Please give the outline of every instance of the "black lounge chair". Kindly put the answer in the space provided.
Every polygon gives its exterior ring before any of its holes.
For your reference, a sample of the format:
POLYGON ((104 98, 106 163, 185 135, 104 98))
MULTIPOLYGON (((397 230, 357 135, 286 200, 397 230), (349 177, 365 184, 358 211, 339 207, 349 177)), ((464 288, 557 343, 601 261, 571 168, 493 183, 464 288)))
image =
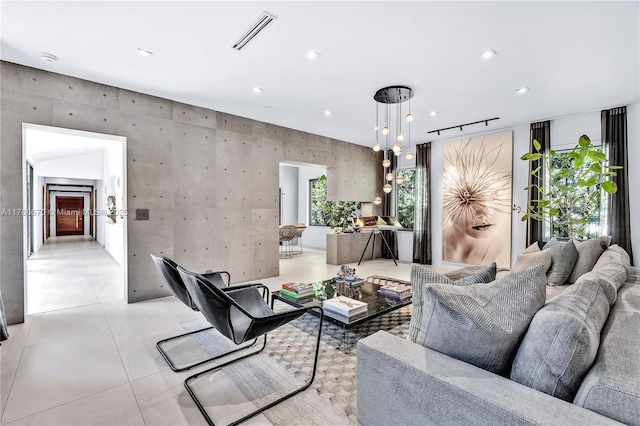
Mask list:
MULTIPOLYGON (((184 385, 209 425, 215 425, 188 383, 194 379, 230 364, 259 353, 266 347, 267 333, 299 317, 310 310, 318 310, 320 319, 316 344, 313 368, 310 379, 305 385, 233 422, 231 425, 236 425, 253 417, 308 388, 313 382, 316 372, 324 312, 320 306, 310 307, 303 307, 277 313, 273 311, 273 301, 268 306, 269 291, 267 287, 262 284, 251 284, 220 288, 212 284, 201 275, 195 274, 178 267, 179 272, 193 301, 209 322, 224 336, 237 345, 264 336, 264 341, 259 349, 237 357, 214 367, 191 376, 185 380, 184 385)), ((227 355, 238 350, 233 350, 222 355, 227 355)))

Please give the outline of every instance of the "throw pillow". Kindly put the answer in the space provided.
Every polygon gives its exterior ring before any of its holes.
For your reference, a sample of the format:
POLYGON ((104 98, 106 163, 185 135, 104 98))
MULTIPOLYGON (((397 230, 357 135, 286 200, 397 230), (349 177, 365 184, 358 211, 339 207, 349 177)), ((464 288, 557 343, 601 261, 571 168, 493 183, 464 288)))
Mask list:
POLYGON ((577 260, 578 253, 573 241, 564 242, 560 242, 555 238, 553 238, 543 246, 543 249, 550 249, 550 254, 552 262, 551 266, 547 274, 548 285, 554 286, 559 285, 563 285, 571 273, 577 260))
POLYGON ((538 264, 543 264, 545 274, 551 266, 551 262, 550 249, 540 250, 537 242, 535 242, 518 255, 515 265, 511 270, 512 273, 522 271, 538 264))
POLYGON ((536 314, 532 321, 514 360, 510 377, 514 381, 537 390, 570 402, 573 400, 584 377, 594 361, 600 342, 600 332, 608 316, 610 308, 609 300, 600 281, 606 280, 593 274, 586 274, 561 294, 555 297, 536 314))
POLYGON ((602 254, 610 245, 612 237, 610 236, 604 236, 583 241, 574 240, 578 254, 577 262, 571 274, 567 280, 567 283, 575 283, 579 277, 591 271, 599 258, 602 254))
POLYGON ((492 372, 503 374, 508 370, 521 340, 535 313, 543 306, 545 299, 546 277, 543 270, 543 265, 537 265, 523 271, 511 274, 507 277, 487 284, 461 286, 431 283, 426 285, 422 294, 422 308, 421 327, 414 340, 416 343, 492 372))
POLYGON ((416 264, 412 264, 411 274, 412 296, 412 316, 410 321, 409 338, 413 343, 420 330, 422 322, 423 293, 425 286, 431 283, 439 283, 453 285, 465 286, 475 284, 492 282, 495 278, 496 272, 496 263, 494 262, 473 274, 457 280, 453 280, 444 275, 437 272, 425 265, 416 264))

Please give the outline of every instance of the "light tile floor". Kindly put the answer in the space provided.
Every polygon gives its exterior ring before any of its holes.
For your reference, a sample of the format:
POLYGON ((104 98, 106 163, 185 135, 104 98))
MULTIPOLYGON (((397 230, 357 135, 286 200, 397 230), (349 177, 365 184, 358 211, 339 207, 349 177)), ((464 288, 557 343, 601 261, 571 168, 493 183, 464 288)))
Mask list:
MULTIPOLYGON (((183 387, 183 380, 195 372, 205 369, 207 365, 182 373, 173 373, 155 348, 155 341, 184 332, 180 322, 200 318, 202 314, 190 310, 174 297, 166 297, 127 305, 122 299, 121 269, 96 242, 85 238, 69 237, 52 240, 29 263, 29 298, 33 297, 34 312, 43 312, 27 316, 25 323, 9 326, 10 338, 0 346, 1 377, 0 382, 1 424, 13 425, 203 425, 205 421, 183 387)), ((339 267, 326 264, 324 251, 305 248, 303 254, 280 260, 280 276, 259 280, 275 291, 285 281, 314 281, 335 275, 339 267)), ((245 405, 233 384, 220 375, 215 385, 206 388, 204 398, 214 397, 221 403, 212 415, 223 422, 236 417, 238 407, 245 405)), ((396 267, 390 260, 365 261, 355 268, 360 276, 382 275, 409 280, 410 265, 401 263, 396 267)), ((201 349, 194 347, 186 350, 184 361, 202 356, 201 349)), ((270 425, 264 416, 257 416, 249 424, 270 425)), ((224 265, 212 265, 212 269, 224 269, 224 265)))

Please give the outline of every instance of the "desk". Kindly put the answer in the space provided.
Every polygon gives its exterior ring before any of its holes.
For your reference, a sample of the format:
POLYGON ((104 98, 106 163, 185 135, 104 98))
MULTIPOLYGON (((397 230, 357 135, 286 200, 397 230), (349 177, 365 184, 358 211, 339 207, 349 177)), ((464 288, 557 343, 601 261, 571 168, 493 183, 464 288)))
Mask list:
MULTIPOLYGON (((358 262, 369 239, 370 233, 357 233, 353 233, 331 234, 327 234, 326 239, 326 264, 340 265, 358 262)), ((379 236, 375 236, 378 240, 373 255, 374 258, 380 258, 382 255, 381 251, 382 243, 379 236)), ((364 257, 371 259, 371 252, 374 247, 370 244, 364 257)))

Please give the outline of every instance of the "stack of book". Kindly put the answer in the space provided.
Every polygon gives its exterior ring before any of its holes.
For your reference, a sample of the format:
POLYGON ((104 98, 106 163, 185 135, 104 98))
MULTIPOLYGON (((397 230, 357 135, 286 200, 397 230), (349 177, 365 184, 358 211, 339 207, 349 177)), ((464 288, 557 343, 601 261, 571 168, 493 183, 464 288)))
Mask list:
POLYGON ((381 287, 378 291, 378 295, 394 300, 404 300, 410 298, 412 295, 412 289, 410 285, 407 285, 395 283, 396 284, 387 284, 381 287))
POLYGON ((283 284, 280 291, 280 295, 297 302, 307 301, 313 298, 315 294, 312 283, 287 282, 283 284))
POLYGON ((339 296, 324 301, 322 306, 326 314, 345 323, 349 323, 361 318, 363 318, 367 315, 368 305, 367 303, 344 296, 339 296))

